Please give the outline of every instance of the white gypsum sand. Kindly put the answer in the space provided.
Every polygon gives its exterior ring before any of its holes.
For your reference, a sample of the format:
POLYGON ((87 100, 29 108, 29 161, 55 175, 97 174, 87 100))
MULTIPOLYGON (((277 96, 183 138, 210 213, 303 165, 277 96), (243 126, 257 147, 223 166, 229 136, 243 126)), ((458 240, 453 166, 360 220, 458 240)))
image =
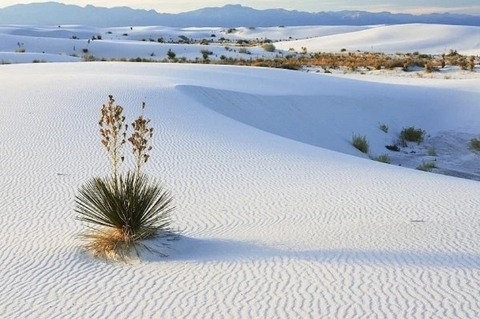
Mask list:
MULTIPOLYGON (((449 136, 456 142, 479 134, 478 80, 403 79, 365 76, 355 79, 282 70, 205 65, 98 62, 0 65, 1 90, 0 101, 0 239, 2 243, 0 275, 0 316, 7 318, 167 318, 179 317, 205 318, 342 318, 365 317, 396 318, 474 318, 480 315, 479 291, 480 287, 480 225, 477 221, 480 208, 479 182, 403 168, 414 159, 399 154, 394 166, 372 161, 351 146, 352 133, 365 134, 370 141, 372 156, 389 152, 383 147, 405 126, 415 125, 433 136, 449 136), (72 203, 79 186, 92 176, 109 174, 108 157, 101 145, 97 124, 100 107, 110 93, 132 119, 138 113, 142 100, 147 103, 146 113, 156 131, 151 161, 145 167, 148 173, 162 179, 175 196, 174 226, 183 231, 180 239, 164 250, 168 257, 144 253, 140 261, 131 264, 107 263, 93 259, 82 250, 78 235, 85 227, 75 220, 72 203), (378 128, 379 122, 389 125, 388 135, 378 128)), ((478 154, 463 149, 460 157, 437 162, 461 173, 461 166, 472 165, 467 174, 478 174, 478 154)), ((162 245, 162 239, 150 244, 162 245)))

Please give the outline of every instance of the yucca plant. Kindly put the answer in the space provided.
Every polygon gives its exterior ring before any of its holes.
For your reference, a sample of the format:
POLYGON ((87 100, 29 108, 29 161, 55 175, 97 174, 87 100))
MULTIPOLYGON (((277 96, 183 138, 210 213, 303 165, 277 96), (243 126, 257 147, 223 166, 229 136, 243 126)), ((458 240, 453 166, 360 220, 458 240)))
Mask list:
POLYGON ((158 236, 161 232, 169 233, 171 221, 170 215, 174 208, 172 204, 172 195, 158 183, 152 180, 144 174, 138 175, 132 172, 119 176, 116 182, 109 176, 102 178, 98 177, 90 180, 81 187, 75 201, 76 206, 75 210, 79 220, 90 225, 90 230, 83 235, 87 240, 86 248, 91 251, 97 256, 113 259, 126 259, 132 250, 136 248, 140 240, 149 239, 158 236))
POLYGON ((171 221, 171 213, 174 209, 172 195, 157 181, 149 177, 141 171, 142 165, 150 158, 148 153, 152 148, 149 144, 149 140, 153 135, 153 129, 148 127, 150 120, 143 117, 144 102, 142 106, 142 113, 132 125, 134 131, 128 139, 126 132, 129 126, 124 124, 123 107, 114 104, 115 100, 110 94, 107 106, 103 105, 101 110, 100 131, 102 144, 108 152, 112 169, 112 174, 105 177, 95 177, 81 186, 75 200, 75 211, 78 215, 77 219, 87 224, 89 230, 82 235, 86 242, 86 249, 92 252, 96 256, 117 260, 126 260, 134 250, 138 254, 138 248, 141 240, 153 238, 161 234, 172 235, 170 227, 171 221), (119 170, 119 165, 124 161, 123 146, 128 140, 132 146, 132 153, 135 159, 135 169, 122 174, 119 170))

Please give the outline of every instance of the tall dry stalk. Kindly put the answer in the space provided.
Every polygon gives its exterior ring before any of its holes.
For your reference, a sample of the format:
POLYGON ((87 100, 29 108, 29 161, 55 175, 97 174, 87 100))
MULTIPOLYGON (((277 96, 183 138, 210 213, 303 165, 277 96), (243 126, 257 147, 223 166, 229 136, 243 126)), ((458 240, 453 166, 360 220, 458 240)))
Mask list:
POLYGON ((100 128, 100 133, 102 138, 101 142, 107 150, 110 156, 110 160, 112 169, 112 176, 115 184, 119 176, 118 170, 119 166, 124 160, 122 149, 124 144, 126 143, 126 131, 129 125, 124 125, 125 117, 123 114, 123 107, 114 104, 115 101, 112 95, 109 95, 108 105, 104 105, 101 109, 101 117, 99 122, 100 128))
POLYGON ((133 130, 134 130, 131 136, 128 140, 132 145, 132 149, 135 159, 135 174, 138 176, 141 172, 142 165, 147 162, 150 156, 147 152, 151 151, 152 147, 149 143, 149 139, 153 137, 153 128, 149 128, 150 119, 145 119, 143 116, 143 112, 145 108, 145 101, 142 104, 142 113, 132 124, 133 130))

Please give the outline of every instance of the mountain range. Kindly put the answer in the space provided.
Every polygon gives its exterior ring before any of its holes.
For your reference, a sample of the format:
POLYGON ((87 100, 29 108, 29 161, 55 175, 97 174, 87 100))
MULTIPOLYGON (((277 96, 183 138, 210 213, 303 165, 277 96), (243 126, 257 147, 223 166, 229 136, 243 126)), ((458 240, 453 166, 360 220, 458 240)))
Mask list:
POLYGON ((418 15, 406 14, 395 14, 388 12, 373 13, 362 11, 319 12, 315 13, 281 9, 275 9, 259 10, 240 5, 226 5, 222 7, 209 7, 177 14, 159 13, 154 10, 144 10, 125 7, 106 8, 89 5, 83 7, 53 2, 46 2, 42 3, 20 4, 0 9, 0 25, 10 24, 33 25, 51 25, 74 24, 107 27, 133 25, 139 26, 154 25, 177 27, 231 27, 242 26, 261 27, 284 26, 327 25, 363 25, 420 23, 480 26, 480 17, 471 15, 443 13, 418 15))

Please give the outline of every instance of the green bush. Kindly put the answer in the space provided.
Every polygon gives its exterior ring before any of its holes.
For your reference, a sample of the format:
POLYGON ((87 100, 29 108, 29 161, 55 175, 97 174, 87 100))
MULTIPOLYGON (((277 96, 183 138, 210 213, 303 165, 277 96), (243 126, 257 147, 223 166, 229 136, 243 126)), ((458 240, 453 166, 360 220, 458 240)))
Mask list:
POLYGON ((364 153, 368 153, 369 148, 369 144, 366 138, 366 136, 363 136, 354 134, 352 137, 352 145, 359 150, 364 153))
POLYGON ((419 144, 423 142, 424 140, 425 131, 416 128, 412 126, 411 127, 407 127, 402 130, 400 134, 401 139, 404 143, 408 141, 411 142, 416 142, 419 144))

